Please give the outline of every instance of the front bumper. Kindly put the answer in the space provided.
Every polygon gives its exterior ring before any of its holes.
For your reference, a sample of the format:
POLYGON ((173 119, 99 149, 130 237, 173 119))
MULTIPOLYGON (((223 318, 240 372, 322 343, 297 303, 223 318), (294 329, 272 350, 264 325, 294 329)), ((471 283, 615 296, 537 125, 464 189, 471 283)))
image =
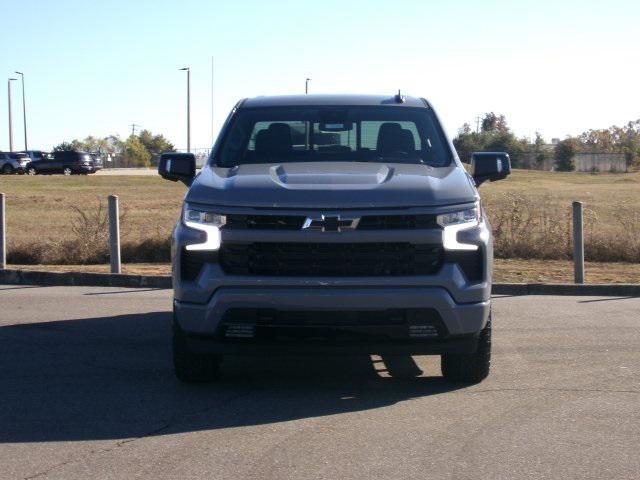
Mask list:
MULTIPOLYGON (((275 349, 297 351, 308 349, 312 351, 323 350, 376 353, 442 353, 450 351, 473 351, 476 337, 486 324, 490 308, 490 301, 467 304, 457 304, 445 289, 436 287, 343 289, 311 288, 298 289, 280 288, 225 288, 217 290, 208 303, 204 305, 174 301, 174 315, 178 327, 192 336, 196 346, 206 336, 206 347, 220 353, 235 353, 275 349), (331 325, 331 317, 337 312, 351 311, 372 312, 393 309, 432 309, 437 312, 444 327, 443 334, 440 338, 418 340, 411 338, 367 342, 341 343, 320 342, 284 344, 275 342, 237 341, 225 339, 222 330, 224 314, 233 309, 276 309, 280 311, 308 311, 323 312, 331 325)), ((371 327, 372 334, 377 330, 371 327)))
MULTIPOLYGON (((371 276, 281 276, 229 274, 215 261, 204 264, 195 278, 185 279, 181 273, 181 253, 185 245, 202 243, 201 232, 185 227, 180 221, 174 232, 172 248, 174 259, 173 279, 175 300, 174 307, 176 325, 186 332, 198 348, 205 346, 219 353, 229 353, 279 349, 313 352, 317 349, 339 351, 376 353, 391 352, 416 353, 472 352, 477 342, 477 336, 486 324, 490 308, 492 246, 488 222, 482 222, 478 227, 459 233, 459 239, 478 245, 485 259, 483 279, 470 281, 457 263, 446 261, 436 273, 425 275, 371 276), (225 315, 235 309, 272 310, 287 312, 295 319, 298 312, 324 313, 329 321, 340 316, 340 312, 361 312, 366 321, 369 312, 378 313, 391 310, 430 309, 437 311, 445 333, 437 338, 422 338, 418 340, 407 335, 369 344, 361 342, 346 344, 331 341, 320 344, 296 342, 288 345, 272 345, 257 338, 232 340, 224 337, 225 315)), ((435 229, 350 231, 336 232, 249 230, 223 229, 222 243, 262 242, 379 243, 405 242, 413 244, 436 244, 442 240, 442 232, 435 229)))

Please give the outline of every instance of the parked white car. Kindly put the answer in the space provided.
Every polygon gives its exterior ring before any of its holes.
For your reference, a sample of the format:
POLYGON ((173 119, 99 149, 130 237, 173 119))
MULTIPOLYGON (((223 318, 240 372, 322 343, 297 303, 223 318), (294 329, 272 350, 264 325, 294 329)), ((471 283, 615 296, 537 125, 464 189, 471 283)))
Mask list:
POLYGON ((0 173, 7 174, 24 173, 26 165, 29 163, 30 159, 28 155, 24 153, 18 152, 0 152, 0 173))

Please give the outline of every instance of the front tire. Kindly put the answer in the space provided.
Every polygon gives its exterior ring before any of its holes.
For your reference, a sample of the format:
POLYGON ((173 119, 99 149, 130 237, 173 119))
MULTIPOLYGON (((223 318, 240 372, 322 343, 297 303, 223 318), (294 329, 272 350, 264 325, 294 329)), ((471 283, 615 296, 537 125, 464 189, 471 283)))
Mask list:
POLYGON ((33 176, 37 174, 37 172, 35 168, 31 166, 29 167, 28 167, 26 171, 28 175, 29 175, 33 176))
POLYGON ((444 378, 449 381, 475 384, 480 382, 488 376, 490 371, 491 349, 491 313, 489 319, 485 327, 480 333, 476 352, 471 354, 443 354, 441 357, 441 369, 444 378))
POLYGON ((70 176, 73 173, 71 168, 67 167, 66 166, 63 170, 63 174, 66 176, 70 176))
POLYGON ((214 381, 218 378, 220 369, 221 357, 217 355, 197 353, 192 352, 189 348, 186 334, 178 325, 174 323, 173 332, 173 359, 175 374, 180 381, 187 383, 206 383, 214 381))

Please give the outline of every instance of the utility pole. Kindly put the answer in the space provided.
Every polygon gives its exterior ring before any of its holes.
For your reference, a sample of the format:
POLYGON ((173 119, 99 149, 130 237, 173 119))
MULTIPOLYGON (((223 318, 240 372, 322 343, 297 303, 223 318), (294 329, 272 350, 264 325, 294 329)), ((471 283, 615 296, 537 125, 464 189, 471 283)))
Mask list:
POLYGON ((179 70, 187 72, 187 152, 191 152, 190 145, 190 67, 185 67, 179 70))
POLYGON ((11 96, 11 82, 17 80, 16 78, 8 78, 8 111, 9 143, 9 151, 12 152, 13 150, 13 141, 12 120, 11 96))
POLYGON ((213 57, 211 57, 211 141, 208 143, 211 144, 213 143, 213 134, 214 136, 213 127, 213 57))
POLYGON ((24 75, 22 72, 16 71, 15 73, 21 76, 22 86, 22 90, 23 112, 24 135, 24 145, 25 153, 28 149, 27 140, 27 130, 26 109, 25 90, 24 75))
POLYGON ((131 124, 132 130, 131 136, 135 136, 135 131, 136 127, 140 127, 140 125, 133 123, 131 124))
POLYGON ((476 118, 476 133, 479 133, 480 131, 480 126, 481 118, 482 117, 478 116, 476 118))
POLYGON ((308 90, 309 82, 313 79, 309 78, 306 78, 305 83, 305 94, 308 94, 308 90))

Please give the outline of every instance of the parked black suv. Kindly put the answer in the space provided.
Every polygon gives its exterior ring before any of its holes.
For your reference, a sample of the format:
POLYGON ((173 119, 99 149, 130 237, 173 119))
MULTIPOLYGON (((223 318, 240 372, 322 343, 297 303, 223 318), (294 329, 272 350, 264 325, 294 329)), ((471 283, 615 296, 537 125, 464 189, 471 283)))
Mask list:
POLYGON ((102 161, 98 162, 94 156, 86 152, 78 151, 56 151, 39 160, 31 161, 25 168, 26 173, 30 175, 43 174, 52 174, 61 173, 65 175, 78 174, 88 174, 93 173, 102 167, 102 161))
POLYGON ((49 153, 44 151, 38 150, 25 150, 27 151, 22 151, 19 153, 23 153, 27 155, 30 161, 35 161, 44 159, 49 153))

